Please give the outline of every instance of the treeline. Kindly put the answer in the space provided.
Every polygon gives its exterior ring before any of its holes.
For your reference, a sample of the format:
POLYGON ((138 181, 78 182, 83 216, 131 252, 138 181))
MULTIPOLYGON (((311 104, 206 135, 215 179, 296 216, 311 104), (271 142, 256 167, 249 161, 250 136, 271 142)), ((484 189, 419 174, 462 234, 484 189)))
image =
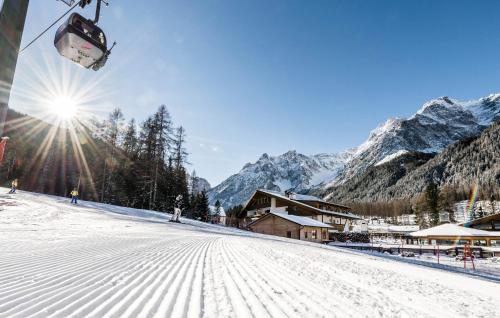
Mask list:
POLYGON ((375 216, 382 217, 386 218, 399 216, 405 214, 413 214, 413 205, 411 200, 393 200, 395 201, 383 202, 352 202, 345 204, 350 207, 351 207, 352 211, 357 214, 363 216, 375 216))
POLYGON ((430 182, 426 187, 425 191, 415 199, 415 209, 416 223, 422 228, 426 228, 430 226, 435 226, 441 223, 440 214, 447 214, 449 222, 453 223, 456 221, 454 217, 454 206, 458 201, 471 200, 471 213, 470 217, 472 220, 486 216, 488 212, 483 210, 482 206, 477 207, 475 203, 478 200, 489 201, 491 208, 490 213, 496 213, 495 208, 498 197, 498 189, 494 187, 483 187, 483 190, 476 185, 469 187, 467 193, 464 187, 456 188, 449 186, 439 188, 436 183, 430 182))
POLYGON ((97 123, 104 146, 100 169, 93 173, 95 192, 99 196, 97 201, 159 211, 172 211, 177 195, 183 195, 183 208, 188 208, 189 202, 188 179, 185 167, 187 160, 187 152, 185 148, 186 132, 182 126, 175 127, 171 117, 166 107, 162 104, 157 111, 137 127, 133 118, 125 125, 122 113, 119 109, 115 109, 104 122, 97 123))
POLYGON ((138 126, 133 118, 126 123, 120 108, 113 110, 106 120, 73 125, 69 129, 53 126, 28 116, 9 110, 9 115, 4 134, 10 137, 0 174, 4 184, 15 178, 19 178, 19 188, 30 191, 65 196, 74 188, 79 188, 80 198, 129 207, 169 212, 173 211, 177 195, 183 195, 180 204, 184 214, 194 218, 207 220, 209 213, 208 200, 204 191, 198 191, 196 173, 187 174, 186 130, 181 126, 175 126, 166 106, 162 105, 158 110, 138 126))
POLYGON ((234 227, 239 227, 238 218, 243 208, 243 206, 241 205, 236 205, 226 210, 226 225, 234 227))
MULTIPOLYGON (((454 223, 454 206, 456 202, 467 200, 475 195, 476 200, 489 201, 493 212, 495 212, 495 203, 500 197, 500 189, 494 185, 485 184, 481 186, 477 185, 465 186, 446 186, 439 188, 435 182, 429 182, 422 193, 411 199, 403 199, 384 202, 350 202, 346 204, 351 207, 354 213, 364 216, 374 216, 386 218, 393 218, 407 214, 415 214, 417 224, 424 228, 430 226, 434 226, 440 223, 440 213, 448 213, 450 221, 454 223)), ((472 206, 472 219, 485 216, 487 212, 480 207, 472 206)))

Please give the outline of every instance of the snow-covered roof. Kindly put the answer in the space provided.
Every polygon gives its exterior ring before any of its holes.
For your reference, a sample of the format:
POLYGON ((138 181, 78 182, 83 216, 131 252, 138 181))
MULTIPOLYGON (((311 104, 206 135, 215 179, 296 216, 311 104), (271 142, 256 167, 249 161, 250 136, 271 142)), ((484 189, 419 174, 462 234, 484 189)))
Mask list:
MULTIPOLYGON (((224 208, 222 207, 223 206, 219 207, 219 216, 224 217, 226 216, 224 208)), ((216 215, 216 207, 214 206, 209 206, 210 214, 212 215, 216 215)))
POLYGON ((315 196, 310 195, 298 194, 293 194, 292 199, 300 201, 312 201, 323 202, 327 203, 327 202, 315 196))
POLYGON ((282 218, 297 224, 304 226, 318 227, 327 228, 333 228, 333 227, 329 225, 313 219, 306 217, 299 216, 295 215, 291 215, 286 213, 274 212, 272 212, 268 213, 282 218))
POLYGON ((417 225, 403 225, 375 224, 369 224, 368 227, 369 231, 376 232, 388 232, 386 233, 394 232, 398 233, 419 231, 419 226, 417 225))
MULTIPOLYGON (((280 192, 269 190, 262 189, 258 189, 253 193, 259 192, 266 193, 272 195, 281 199, 294 202, 294 204, 308 208, 316 211, 321 214, 326 214, 341 217, 345 217, 351 219, 361 219, 361 218, 351 213, 347 212, 337 212, 320 209, 301 202, 302 201, 292 199, 287 197, 286 195, 280 192)), ((248 200, 246 204, 250 202, 250 200, 248 200)), ((243 210, 247 207, 246 206, 243 209, 243 210)))
POLYGON ((411 236, 418 237, 444 236, 455 237, 486 237, 491 236, 500 237, 500 231, 487 231, 464 227, 453 224, 443 224, 438 226, 431 228, 418 231, 410 233, 411 236))

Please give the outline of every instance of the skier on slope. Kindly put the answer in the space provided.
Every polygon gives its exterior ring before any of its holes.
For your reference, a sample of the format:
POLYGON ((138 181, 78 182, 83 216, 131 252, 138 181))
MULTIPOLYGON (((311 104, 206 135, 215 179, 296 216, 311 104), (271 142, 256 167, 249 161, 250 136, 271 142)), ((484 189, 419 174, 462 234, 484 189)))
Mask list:
POLYGON ((183 200, 183 196, 182 195, 178 195, 175 200, 174 209, 174 213, 170 221, 171 222, 175 222, 180 223, 180 218, 182 211, 183 200))
POLYGON ((70 194, 71 196, 71 203, 77 204, 78 195, 78 191, 75 187, 71 192, 70 194))
POLYGON ((13 194, 17 192, 16 191, 18 186, 18 179, 14 179, 11 183, 11 191, 10 189, 9 194, 13 194))

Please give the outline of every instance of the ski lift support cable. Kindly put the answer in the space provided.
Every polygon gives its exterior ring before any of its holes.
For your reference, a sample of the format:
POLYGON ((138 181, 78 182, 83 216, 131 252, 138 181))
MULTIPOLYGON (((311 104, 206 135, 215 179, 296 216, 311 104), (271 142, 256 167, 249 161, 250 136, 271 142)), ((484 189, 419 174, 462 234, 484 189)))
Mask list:
POLYGON ((68 14, 76 8, 84 0, 81 0, 76 3, 68 10, 41 33, 36 37, 29 43, 23 48, 19 51, 19 53, 23 52, 25 50, 35 42, 49 30, 62 19, 68 14))

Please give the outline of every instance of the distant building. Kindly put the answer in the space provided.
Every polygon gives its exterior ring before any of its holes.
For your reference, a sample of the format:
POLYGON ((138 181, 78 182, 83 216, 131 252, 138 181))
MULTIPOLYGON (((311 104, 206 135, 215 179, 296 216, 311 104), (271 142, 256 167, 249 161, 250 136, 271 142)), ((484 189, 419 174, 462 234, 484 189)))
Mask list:
POLYGON ((409 235, 420 240, 426 240, 430 244, 450 245, 452 246, 468 244, 472 246, 491 246, 495 247, 500 246, 500 231, 486 231, 474 228, 466 227, 453 224, 444 224, 434 227, 414 232, 409 235))
MULTIPOLYGON (((352 230, 354 223, 362 218, 351 213, 351 209, 346 206, 325 201, 313 196, 290 193, 284 193, 268 190, 259 189, 255 191, 251 198, 247 202, 238 216, 237 225, 241 228, 256 229, 254 222, 270 213, 274 213, 274 217, 266 221, 266 227, 271 220, 284 219, 280 214, 303 217, 314 220, 319 222, 324 225, 317 224, 319 228, 323 225, 322 229, 327 229, 328 232, 340 232, 352 230), (249 228, 249 224, 254 224, 254 226, 249 228)), ((276 230, 273 235, 287 236, 285 232, 276 230)), ((325 240, 330 240, 328 234, 325 240)), ((292 234, 296 236, 299 234, 292 234)), ((281 220, 279 222, 285 222, 281 220)))
POLYGON ((210 220, 211 223, 216 224, 226 225, 226 216, 224 208, 221 206, 217 212, 217 210, 215 206, 209 206, 210 220))
POLYGON ((488 215, 484 217, 480 218, 467 222, 463 223, 464 228, 465 227, 483 230, 490 231, 500 231, 500 213, 495 213, 497 214, 488 215))

